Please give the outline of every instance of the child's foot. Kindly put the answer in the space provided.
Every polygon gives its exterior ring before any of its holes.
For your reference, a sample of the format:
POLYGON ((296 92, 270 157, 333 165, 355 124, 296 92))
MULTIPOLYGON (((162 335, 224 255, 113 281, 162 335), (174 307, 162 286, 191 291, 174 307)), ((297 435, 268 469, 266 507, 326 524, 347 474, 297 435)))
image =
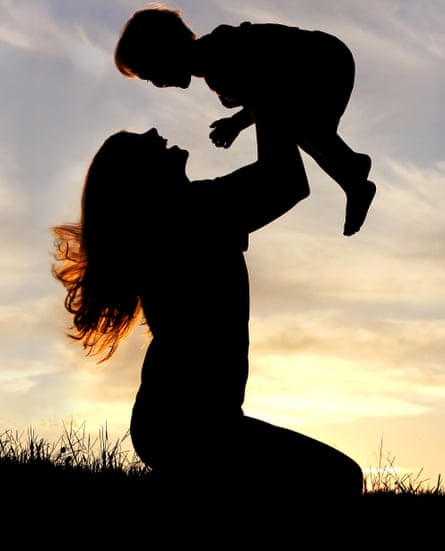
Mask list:
POLYGON ((376 191, 376 187, 374 183, 366 180, 364 183, 356 186, 349 191, 347 195, 346 212, 344 230, 343 234, 346 236, 350 236, 359 231, 365 220, 370 206, 374 198, 376 191))

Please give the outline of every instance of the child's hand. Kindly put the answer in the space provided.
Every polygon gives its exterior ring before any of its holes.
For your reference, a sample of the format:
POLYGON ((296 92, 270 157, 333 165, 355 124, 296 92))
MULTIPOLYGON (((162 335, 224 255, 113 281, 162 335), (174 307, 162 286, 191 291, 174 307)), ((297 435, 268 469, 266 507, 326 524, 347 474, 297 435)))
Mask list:
POLYGON ((220 147, 229 148, 240 132, 238 125, 233 121, 232 117, 217 120, 210 125, 210 127, 215 129, 209 134, 210 140, 214 143, 216 147, 220 147))

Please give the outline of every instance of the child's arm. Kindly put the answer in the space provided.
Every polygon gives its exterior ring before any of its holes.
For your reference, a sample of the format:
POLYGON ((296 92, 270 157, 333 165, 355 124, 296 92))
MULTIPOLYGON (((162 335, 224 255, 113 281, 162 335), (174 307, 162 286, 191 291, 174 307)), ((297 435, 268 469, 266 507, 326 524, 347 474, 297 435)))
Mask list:
POLYGON ((210 127, 215 129, 210 133, 209 137, 216 147, 221 147, 228 148, 238 136, 241 131, 253 124, 254 121, 250 110, 243 108, 242 110, 237 112, 231 117, 223 118, 213 122, 210 127))

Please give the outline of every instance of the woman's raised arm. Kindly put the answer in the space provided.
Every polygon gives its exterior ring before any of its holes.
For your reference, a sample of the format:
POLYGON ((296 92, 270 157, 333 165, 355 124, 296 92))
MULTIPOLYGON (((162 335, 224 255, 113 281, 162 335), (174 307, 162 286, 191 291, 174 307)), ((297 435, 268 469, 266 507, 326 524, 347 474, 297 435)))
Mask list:
POLYGON ((264 110, 254 112, 257 142, 257 160, 255 164, 257 172, 253 181, 246 183, 249 188, 249 226, 248 231, 253 231, 267 224, 282 215, 309 195, 309 185, 300 153, 295 143, 295 129, 288 129, 286 122, 286 114, 274 109, 264 110))

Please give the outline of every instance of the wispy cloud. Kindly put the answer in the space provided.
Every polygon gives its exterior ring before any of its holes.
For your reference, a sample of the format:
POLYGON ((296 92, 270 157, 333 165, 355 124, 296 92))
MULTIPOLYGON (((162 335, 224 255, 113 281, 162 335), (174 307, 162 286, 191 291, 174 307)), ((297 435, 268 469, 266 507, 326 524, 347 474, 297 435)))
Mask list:
POLYGON ((6 44, 20 49, 44 52, 51 55, 63 55, 70 43, 67 39, 67 32, 70 28, 65 28, 53 18, 46 2, 33 3, 29 2, 15 2, 11 0, 0 0, 0 12, 2 16, 0 26, 0 40, 6 44))

